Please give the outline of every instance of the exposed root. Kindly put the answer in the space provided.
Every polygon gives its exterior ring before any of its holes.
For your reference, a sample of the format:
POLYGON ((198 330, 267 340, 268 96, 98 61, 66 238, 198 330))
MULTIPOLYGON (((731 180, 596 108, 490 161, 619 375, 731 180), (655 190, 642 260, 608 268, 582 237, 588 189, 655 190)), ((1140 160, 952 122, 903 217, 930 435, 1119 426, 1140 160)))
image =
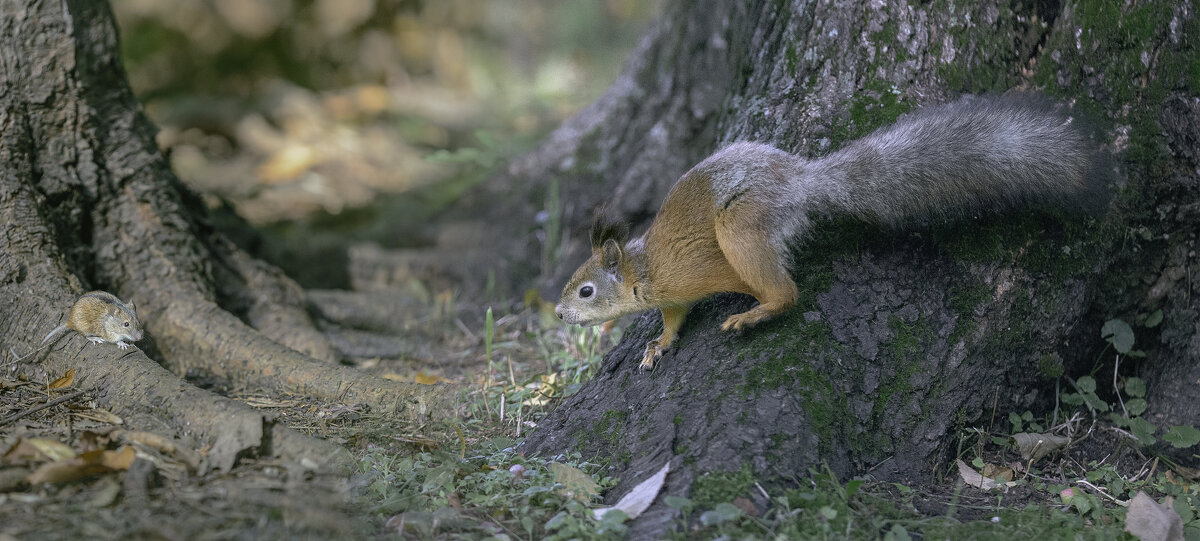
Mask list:
POLYGON ((443 409, 454 396, 454 387, 445 385, 425 385, 392 381, 369 375, 349 367, 320 362, 269 340, 214 304, 195 297, 188 299, 177 299, 170 307, 143 323, 178 373, 190 373, 197 371, 228 380, 239 386, 271 392, 305 395, 332 401, 365 403, 378 411, 418 418, 443 409))

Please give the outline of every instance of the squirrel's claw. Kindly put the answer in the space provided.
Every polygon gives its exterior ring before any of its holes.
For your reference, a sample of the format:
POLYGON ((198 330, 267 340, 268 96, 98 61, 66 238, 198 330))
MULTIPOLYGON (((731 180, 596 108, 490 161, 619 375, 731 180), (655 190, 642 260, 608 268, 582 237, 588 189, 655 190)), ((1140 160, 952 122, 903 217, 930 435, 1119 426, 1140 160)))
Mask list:
POLYGON ((660 346, 658 341, 655 340, 648 343, 642 361, 638 367, 642 370, 649 371, 654 368, 657 360, 663 355, 664 351, 660 346))

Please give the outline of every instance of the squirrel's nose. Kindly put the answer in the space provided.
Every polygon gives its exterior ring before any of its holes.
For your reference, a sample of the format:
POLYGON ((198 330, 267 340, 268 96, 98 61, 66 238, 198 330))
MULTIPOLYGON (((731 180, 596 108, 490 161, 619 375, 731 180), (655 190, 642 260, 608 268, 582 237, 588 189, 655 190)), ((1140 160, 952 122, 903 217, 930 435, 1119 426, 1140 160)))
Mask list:
POLYGON ((555 315, 561 320, 563 319, 563 314, 561 308, 556 307, 555 311, 555 315))

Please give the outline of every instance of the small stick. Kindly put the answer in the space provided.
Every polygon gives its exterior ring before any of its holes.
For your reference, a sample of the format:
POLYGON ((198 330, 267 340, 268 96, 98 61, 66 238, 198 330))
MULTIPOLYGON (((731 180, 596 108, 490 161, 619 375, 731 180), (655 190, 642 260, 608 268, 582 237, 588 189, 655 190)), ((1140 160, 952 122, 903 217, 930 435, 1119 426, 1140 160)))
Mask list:
POLYGON ((87 392, 87 389, 77 391, 50 401, 44 404, 22 411, 0 420, 0 426, 4 426, 21 418, 45 409, 73 399, 87 392))

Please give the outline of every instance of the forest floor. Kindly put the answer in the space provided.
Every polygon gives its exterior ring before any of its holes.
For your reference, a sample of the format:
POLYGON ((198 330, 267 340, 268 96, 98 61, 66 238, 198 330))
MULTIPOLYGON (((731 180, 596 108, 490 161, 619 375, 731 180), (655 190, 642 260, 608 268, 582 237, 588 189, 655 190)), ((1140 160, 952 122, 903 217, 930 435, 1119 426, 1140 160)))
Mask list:
MULTIPOLYGON (((620 538, 625 529, 620 513, 596 521, 591 510, 620 496, 604 492, 615 484, 602 465, 580 456, 530 457, 515 453, 515 446, 562 397, 576 391, 599 367, 603 354, 621 334, 562 326, 536 304, 506 312, 457 301, 451 292, 414 293, 408 337, 429 346, 402 358, 351 358, 345 361, 380 377, 461 387, 458 410, 423 424, 406 423, 355 404, 322 403, 300 396, 267 396, 249 389, 227 389, 202 380, 193 382, 269 412, 288 427, 345 445, 359 460, 358 472, 348 478, 291 474, 286 464, 265 460, 242 460, 231 472, 206 471, 199 456, 148 433, 129 430, 113 414, 96 408, 86 393, 38 412, 36 406, 75 392, 68 374, 49 385, 0 378, 5 404, 0 420, 0 539, 366 539, 370 538, 515 539, 620 538)), ((871 478, 837 479, 828 470, 814 469, 809 477, 782 484, 762 484, 749 471, 729 472, 686 498, 670 497, 665 502, 681 511, 672 538, 939 539, 1010 539, 1027 536, 1088 539, 1124 538, 1128 503, 1142 490, 1159 500, 1166 495, 1191 540, 1200 532, 1196 514, 1200 498, 1185 476, 1196 474, 1153 454, 1103 417, 1092 418, 1084 408, 1054 426, 1046 414, 996 412, 991 426, 963 429, 957 458, 963 462, 944 465, 933 481, 917 484, 883 483, 871 478), (1069 443, 1035 459, 1023 458, 1010 437, 1021 432, 1070 435, 1069 443), (999 485, 987 491, 976 487, 983 478, 980 471, 999 485)))

